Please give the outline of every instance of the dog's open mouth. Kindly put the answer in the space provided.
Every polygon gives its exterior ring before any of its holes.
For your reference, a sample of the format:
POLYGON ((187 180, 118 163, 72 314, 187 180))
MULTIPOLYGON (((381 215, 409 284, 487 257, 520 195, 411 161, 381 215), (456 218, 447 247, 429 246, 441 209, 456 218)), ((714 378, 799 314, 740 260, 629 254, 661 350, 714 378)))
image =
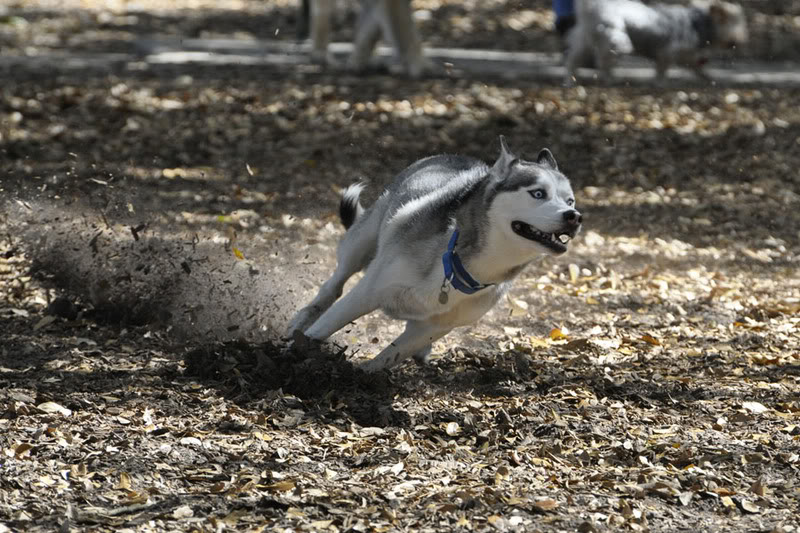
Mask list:
POLYGON ((561 254, 567 252, 567 244, 575 235, 565 231, 553 233, 549 233, 543 232, 526 223, 519 221, 513 221, 511 225, 513 231, 524 238, 539 243, 557 254, 561 254))

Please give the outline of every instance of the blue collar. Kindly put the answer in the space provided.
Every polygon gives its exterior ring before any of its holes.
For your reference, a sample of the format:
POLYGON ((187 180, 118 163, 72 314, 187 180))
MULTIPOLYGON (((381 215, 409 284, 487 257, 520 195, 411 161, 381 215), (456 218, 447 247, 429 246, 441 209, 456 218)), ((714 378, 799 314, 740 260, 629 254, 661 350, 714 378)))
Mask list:
POLYGON ((443 291, 448 281, 452 287, 461 292, 467 294, 471 294, 488 287, 494 284, 482 284, 474 279, 467 271, 455 250, 459 234, 459 230, 455 229, 449 242, 447 250, 442 257, 445 279, 443 285, 443 291))

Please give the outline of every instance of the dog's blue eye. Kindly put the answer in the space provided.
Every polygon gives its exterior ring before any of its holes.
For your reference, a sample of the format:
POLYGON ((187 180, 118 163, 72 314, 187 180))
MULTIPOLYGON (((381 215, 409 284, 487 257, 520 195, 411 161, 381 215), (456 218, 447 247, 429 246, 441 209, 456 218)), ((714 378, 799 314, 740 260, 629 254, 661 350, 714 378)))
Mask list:
POLYGON ((529 191, 529 193, 533 198, 538 199, 545 199, 546 195, 545 191, 541 189, 536 189, 538 190, 529 191))

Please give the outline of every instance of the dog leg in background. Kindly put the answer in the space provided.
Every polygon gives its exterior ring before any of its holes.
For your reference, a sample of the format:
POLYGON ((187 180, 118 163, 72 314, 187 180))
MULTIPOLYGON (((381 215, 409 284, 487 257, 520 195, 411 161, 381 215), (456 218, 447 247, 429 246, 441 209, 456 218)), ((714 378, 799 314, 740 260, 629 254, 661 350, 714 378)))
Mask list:
POLYGON ((580 22, 567 33, 567 49, 565 53, 565 71, 564 85, 568 87, 574 86, 577 80, 577 68, 583 66, 584 58, 591 57, 591 52, 588 46, 587 37, 580 22))
POLYGON ((297 19, 296 36, 298 40, 303 40, 309 38, 310 35, 309 30, 311 14, 310 0, 301 0, 296 12, 297 19))
POLYGON ((331 37, 331 24, 333 12, 333 0, 310 0, 311 35, 312 45, 311 57, 314 62, 325 64, 333 63, 332 58, 328 51, 328 47, 331 37))
POLYGON ((354 48, 349 60, 349 66, 357 72, 361 72, 365 70, 369 61, 380 38, 382 29, 380 20, 381 2, 377 0, 363 0, 361 3, 361 11, 358 19, 353 43, 354 48))
POLYGON ((426 66, 422 48, 421 38, 413 18, 413 11, 409 0, 378 0, 382 5, 381 16, 384 34, 392 43, 408 75, 413 78, 419 78, 424 72, 426 66))
POLYGON ((360 367, 367 372, 375 372, 395 366, 412 356, 419 362, 425 362, 430 352, 430 348, 432 343, 446 335, 451 329, 440 326, 434 323, 419 321, 408 321, 404 332, 372 360, 366 362, 360 367))
POLYGON ((696 59, 691 63, 690 68, 697 78, 702 81, 709 83, 713 81, 710 75, 706 72, 702 63, 697 59, 696 59))
POLYGON ((366 68, 379 39, 383 36, 387 43, 392 45, 396 54, 408 75, 418 79, 423 73, 426 67, 422 49, 421 39, 413 19, 413 12, 409 0, 364 0, 358 22, 354 42, 354 49, 349 62, 351 68, 357 71, 362 71, 366 68))

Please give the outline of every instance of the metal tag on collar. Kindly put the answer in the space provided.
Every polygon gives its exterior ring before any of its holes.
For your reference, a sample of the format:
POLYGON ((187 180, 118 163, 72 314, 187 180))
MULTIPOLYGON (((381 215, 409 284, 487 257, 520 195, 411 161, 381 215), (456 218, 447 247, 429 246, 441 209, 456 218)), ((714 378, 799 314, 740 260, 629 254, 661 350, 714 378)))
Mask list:
POLYGON ((447 278, 445 278, 440 289, 440 293, 438 299, 440 304, 445 305, 448 303, 449 297, 448 293, 449 293, 451 287, 449 283, 447 278))

